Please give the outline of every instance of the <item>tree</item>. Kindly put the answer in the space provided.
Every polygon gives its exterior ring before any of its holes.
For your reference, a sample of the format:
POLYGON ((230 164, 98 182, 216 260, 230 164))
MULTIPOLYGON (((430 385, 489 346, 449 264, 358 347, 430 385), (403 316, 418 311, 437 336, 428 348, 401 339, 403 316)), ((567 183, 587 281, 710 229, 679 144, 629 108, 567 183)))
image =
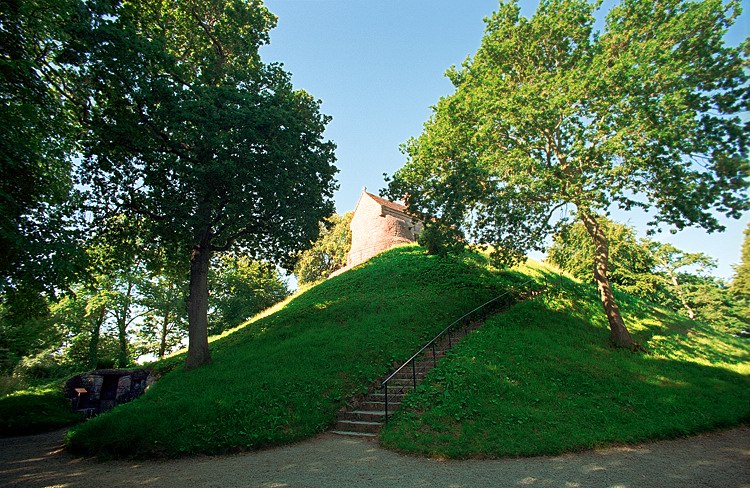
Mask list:
POLYGON ((66 39, 65 26, 75 9, 77 2, 70 0, 0 0, 0 116, 0 200, 0 289, 27 287, 26 293, 51 293, 55 287, 62 287, 76 273, 79 254, 75 223, 72 219, 73 207, 69 205, 73 192, 70 156, 74 150, 78 124, 58 87, 67 75, 58 62, 63 53, 61 46, 66 39))
POLYGON ((556 210, 567 207, 574 218, 583 224, 595 248, 593 274, 609 324, 611 341, 617 346, 638 349, 623 322, 608 279, 609 249, 602 218, 612 206, 654 210, 653 225, 700 226, 711 232, 723 229, 715 216, 717 212, 737 219, 748 206, 747 152, 750 127, 737 116, 749 108, 746 45, 739 48, 726 47, 721 38, 739 13, 739 2, 669 0, 663 1, 625 0, 609 12, 603 33, 593 32, 595 6, 581 0, 543 0, 532 19, 523 18, 516 3, 501 3, 498 11, 487 20, 486 32, 478 52, 461 67, 446 73, 456 87, 455 93, 439 101, 421 136, 403 146, 409 160, 390 182, 387 193, 394 198, 406 195, 411 212, 431 216, 445 228, 462 230, 475 245, 495 245, 495 259, 508 265, 521 259, 528 250, 544 248, 544 238, 562 225, 556 210))
POLYGON ((306 93, 292 88, 289 75, 278 65, 263 65, 258 52, 276 21, 259 0, 179 1, 175 0, 117 1, 101 0, 87 3, 89 20, 78 24, 70 61, 81 67, 83 80, 78 97, 86 100, 87 135, 83 144, 86 157, 80 168, 81 181, 91 189, 91 204, 96 216, 122 212, 147 218, 149 240, 164 248, 177 250, 190 264, 188 308, 189 344, 186 366, 187 370, 209 362, 208 335, 208 270, 214 254, 240 249, 251 257, 284 264, 316 237, 318 221, 333 211, 331 199, 335 186, 334 145, 321 137, 329 118, 319 113, 320 103, 306 93))
POLYGON ((346 265, 348 252, 351 248, 351 231, 349 227, 353 216, 353 212, 349 212, 341 216, 335 214, 321 222, 319 238, 312 243, 312 247, 301 253, 294 268, 294 273, 300 285, 311 284, 327 278, 330 274, 346 265))
POLYGON ((152 277, 144 282, 141 291, 141 302, 147 311, 145 318, 138 331, 139 343, 138 349, 139 355, 150 354, 162 358, 180 345, 187 335, 187 329, 186 302, 188 290, 187 278, 188 274, 187 266, 163 261, 152 277))
POLYGON ((741 250, 740 263, 734 267, 734 274, 731 285, 731 291, 738 296, 742 297, 747 300, 750 300, 750 224, 748 224, 744 231, 744 237, 741 250))
POLYGON ((735 315, 743 324, 741 328, 737 326, 738 332, 746 336, 750 335, 750 225, 749 223, 744 232, 745 236, 742 245, 740 262, 734 269, 735 273, 731 282, 730 291, 734 299, 736 313, 735 315))
POLYGON ((213 334, 218 334, 231 327, 235 327, 244 321, 287 297, 289 293, 286 284, 282 281, 276 268, 268 263, 250 260, 245 256, 236 257, 228 256, 222 256, 214 267, 210 277, 212 285, 212 293, 213 299, 209 317, 211 326, 209 331, 213 334))
MULTIPOLYGON (((666 306, 691 318, 714 324, 724 321, 734 322, 732 307, 728 306, 726 285, 722 281, 708 276, 707 272, 716 266, 715 260, 702 253, 687 253, 669 244, 647 239, 638 239, 633 228, 602 218, 601 222, 609 245, 610 257, 609 280, 617 289, 666 306)), ((565 226, 555 235, 553 244, 546 255, 549 261, 581 280, 589 279, 594 260, 594 248, 583 223, 577 222, 570 226, 565 226)))
MULTIPOLYGON (((601 222, 609 245, 609 259, 608 278, 619 290, 644 298, 655 300, 657 279, 653 274, 654 260, 648 249, 637 238, 634 228, 602 218, 601 222)), ((547 260, 561 269, 584 281, 592 280, 591 272, 594 261, 594 245, 584 225, 579 221, 570 226, 563 226, 554 237, 553 242, 547 253, 547 260)))
POLYGON ((649 241, 645 243, 655 262, 655 274, 661 278, 663 284, 669 288, 673 295, 677 297, 690 319, 696 319, 696 314, 688 301, 680 275, 684 272, 684 268, 696 268, 695 272, 699 277, 709 269, 716 267, 716 261, 703 253, 687 253, 678 249, 671 244, 649 241))

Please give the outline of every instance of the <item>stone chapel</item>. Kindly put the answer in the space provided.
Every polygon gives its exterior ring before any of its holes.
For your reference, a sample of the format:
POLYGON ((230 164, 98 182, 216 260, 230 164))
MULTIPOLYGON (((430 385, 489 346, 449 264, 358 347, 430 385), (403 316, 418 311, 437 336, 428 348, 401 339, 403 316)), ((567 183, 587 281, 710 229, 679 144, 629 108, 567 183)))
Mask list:
POLYGON ((350 226, 352 234, 351 248, 348 254, 346 266, 334 272, 331 276, 337 275, 357 265, 366 261, 377 254, 398 245, 416 242, 417 235, 422 231, 422 223, 408 214, 405 206, 385 199, 367 192, 364 188, 356 205, 350 226))

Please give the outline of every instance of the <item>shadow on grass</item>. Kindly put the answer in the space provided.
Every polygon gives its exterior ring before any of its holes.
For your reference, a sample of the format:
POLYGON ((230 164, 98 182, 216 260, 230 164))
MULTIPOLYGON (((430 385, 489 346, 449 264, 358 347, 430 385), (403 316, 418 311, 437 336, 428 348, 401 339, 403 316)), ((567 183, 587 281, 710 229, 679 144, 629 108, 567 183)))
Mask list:
MULTIPOLYGON (((584 294, 577 293, 578 283, 565 283, 561 293, 544 296, 489 319, 485 327, 463 341, 431 375, 416 394, 404 401, 407 408, 398 414, 381 436, 385 445, 404 451, 459 458, 554 454, 612 444, 680 436, 747 421, 750 415, 750 380, 733 367, 747 359, 747 351, 726 343, 715 335, 680 334, 679 327, 663 326, 663 342, 649 341, 653 353, 644 355, 609 347, 606 323, 584 294)), ((656 319, 654 315, 643 314, 633 317, 643 336, 655 332, 639 323, 656 319)), ((668 319, 680 322, 678 317, 667 314, 668 319)))

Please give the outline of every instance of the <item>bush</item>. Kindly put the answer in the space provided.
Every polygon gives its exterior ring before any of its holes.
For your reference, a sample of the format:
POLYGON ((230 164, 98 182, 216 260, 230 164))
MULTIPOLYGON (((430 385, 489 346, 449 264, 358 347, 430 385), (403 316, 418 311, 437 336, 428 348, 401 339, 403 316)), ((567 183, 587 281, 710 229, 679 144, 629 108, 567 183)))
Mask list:
POLYGON ((27 387, 27 382, 22 378, 16 375, 0 375, 0 398, 1 398, 19 390, 21 390, 27 387))
POLYGON ((0 399, 0 436, 26 435, 44 432, 71 425, 81 420, 81 415, 74 413, 69 400, 62 395, 62 388, 59 386, 55 388, 41 389, 33 389, 15 393, 0 399))
POLYGON ((13 376, 34 380, 35 379, 45 379, 60 378, 72 375, 74 368, 65 362, 65 358, 52 349, 48 349, 33 356, 23 358, 14 369, 13 376))

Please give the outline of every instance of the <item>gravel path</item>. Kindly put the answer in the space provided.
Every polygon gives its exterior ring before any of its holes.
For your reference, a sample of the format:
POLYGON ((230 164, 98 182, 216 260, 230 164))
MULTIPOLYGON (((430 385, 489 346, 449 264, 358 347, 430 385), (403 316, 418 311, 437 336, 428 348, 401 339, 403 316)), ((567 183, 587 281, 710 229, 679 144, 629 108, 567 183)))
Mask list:
POLYGON ((99 462, 72 456, 62 450, 62 431, 34 436, 0 439, 0 486, 19 487, 261 487, 266 488, 297 487, 489 487, 518 486, 545 487, 685 487, 750 488, 750 427, 740 428, 682 439, 624 447, 617 447, 551 457, 490 460, 443 461, 404 456, 379 448, 375 442, 348 439, 328 434, 297 444, 271 450, 220 457, 203 457, 157 462, 99 462))

